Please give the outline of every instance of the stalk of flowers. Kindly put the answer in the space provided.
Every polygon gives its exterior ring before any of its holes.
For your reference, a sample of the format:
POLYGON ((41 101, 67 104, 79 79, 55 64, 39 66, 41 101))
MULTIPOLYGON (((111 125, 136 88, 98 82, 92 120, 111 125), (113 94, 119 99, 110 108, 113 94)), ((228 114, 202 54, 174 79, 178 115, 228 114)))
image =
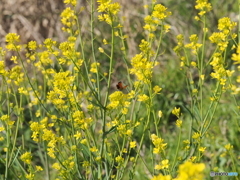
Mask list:
POLYGON ((198 132, 196 132, 191 136, 194 143, 198 148, 193 147, 193 149, 198 150, 198 161, 201 157, 201 153, 202 149, 201 143, 201 138, 205 135, 214 119, 214 114, 219 103, 222 93, 226 91, 229 86, 226 82, 229 77, 234 73, 226 68, 227 61, 226 54, 226 49, 230 40, 235 38, 236 36, 233 32, 233 28, 237 25, 228 18, 223 18, 219 20, 218 29, 222 32, 213 33, 209 38, 210 41, 217 44, 216 48, 212 56, 209 60, 205 60, 205 52, 207 45, 207 36, 208 30, 206 22, 206 13, 212 10, 211 4, 206 1, 197 0, 195 8, 201 10, 195 18, 196 20, 203 23, 203 32, 202 43, 198 43, 199 39, 198 35, 194 34, 190 36, 190 44, 184 44, 184 38, 182 34, 177 36, 178 41, 178 45, 174 49, 181 61, 180 65, 182 70, 185 72, 187 77, 189 77, 188 84, 188 90, 191 97, 191 103, 190 108, 192 115, 192 124, 190 128, 190 134, 192 134, 192 129, 198 129, 198 132), (210 102, 208 107, 206 111, 203 105, 204 101, 204 83, 206 78, 209 78, 208 74, 205 74, 209 68, 209 65, 211 65, 214 71, 209 76, 217 80, 215 88, 210 98, 210 102), (198 74, 198 81, 194 80, 194 74, 198 74), (188 49, 190 49, 193 56, 189 56, 188 49), (201 125, 194 124, 195 119, 201 125), (197 106, 198 110, 195 110, 197 106), (199 119, 198 116, 199 113, 199 119))
MULTIPOLYGON (((230 41, 235 39, 237 35, 233 32, 234 28, 236 25, 236 23, 232 21, 228 17, 224 17, 224 18, 219 19, 218 26, 218 30, 219 28, 220 32, 214 32, 209 38, 212 43, 216 43, 217 46, 215 51, 209 64, 213 67, 213 72, 209 75, 213 78, 217 80, 216 88, 211 98, 210 99, 212 102, 211 101, 210 108, 214 101, 215 102, 216 102, 214 107, 213 105, 213 112, 215 112, 215 110, 220 99, 222 94, 223 93, 227 91, 227 89, 231 89, 230 83, 231 85, 231 83, 230 79, 235 70, 229 70, 226 68, 228 63, 226 55, 228 45, 230 41)), ((205 134, 210 126, 213 119, 214 113, 211 113, 213 114, 208 113, 210 117, 210 121, 207 121, 207 115, 202 125, 200 133, 203 135, 205 134)))
POLYGON ((145 107, 147 110, 146 112, 147 116, 144 120, 142 124, 144 128, 137 152, 137 154, 133 166, 133 173, 135 168, 137 161, 140 155, 140 151, 142 147, 144 138, 146 134, 146 130, 150 128, 151 119, 154 119, 155 128, 158 134, 157 128, 158 124, 155 115, 156 113, 152 111, 153 99, 162 89, 158 86, 152 87, 152 82, 153 68, 159 64, 157 58, 159 55, 162 39, 170 29, 170 26, 165 23, 167 17, 171 15, 171 12, 168 11, 166 7, 153 1, 152 7, 153 7, 151 15, 149 15, 144 19, 145 21, 144 29, 147 30, 147 38, 142 40, 139 46, 141 52, 133 57, 131 61, 132 68, 130 69, 130 73, 135 75, 137 80, 134 84, 135 90, 139 104, 144 103, 145 107), (156 51, 154 49, 154 45, 158 40, 156 51), (159 33, 159 37, 154 35, 159 33), (147 91, 147 95, 145 92, 145 87, 147 91))
MULTIPOLYGON (((20 144, 25 144, 25 138, 19 139, 20 133, 23 129, 24 115, 24 110, 23 105, 25 101, 29 101, 29 98, 25 98, 25 96, 29 96, 29 93, 31 90, 26 80, 26 76, 29 81, 29 77, 26 75, 26 71, 22 57, 20 55, 21 50, 25 46, 19 45, 20 36, 14 33, 10 33, 6 35, 6 40, 7 44, 6 47, 7 51, 14 51, 17 56, 12 56, 11 59, 15 65, 12 69, 8 70, 5 66, 4 61, 1 62, 1 76, 3 81, 5 85, 2 90, 3 93, 6 99, 2 105, 3 109, 1 116, 1 124, 4 126, 1 128, 1 132, 5 132, 5 135, 1 137, 1 140, 5 142, 5 153, 4 157, 5 161, 5 169, 4 176, 7 177, 11 174, 10 168, 11 170, 16 161, 23 170, 24 168, 19 159, 15 160, 17 156, 21 153, 21 148, 15 148, 22 145, 20 144)), ((28 173, 32 173, 33 171, 32 166, 29 166, 29 170, 23 172, 28 173)), ((5 52, 1 51, 2 58, 5 58, 5 52)))

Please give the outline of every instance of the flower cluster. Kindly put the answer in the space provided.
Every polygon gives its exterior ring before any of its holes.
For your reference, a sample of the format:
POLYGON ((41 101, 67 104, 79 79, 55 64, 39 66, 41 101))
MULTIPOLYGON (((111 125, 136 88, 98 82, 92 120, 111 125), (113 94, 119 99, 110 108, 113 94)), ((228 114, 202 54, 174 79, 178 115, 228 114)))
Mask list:
POLYGON ((167 8, 161 4, 156 4, 154 7, 154 9, 151 15, 146 16, 144 20, 145 20, 145 24, 144 29, 149 30, 147 31, 152 32, 156 31, 158 26, 162 26, 165 32, 168 32, 170 28, 170 25, 164 25, 163 23, 166 18, 172 14, 170 11, 167 11, 167 8))
POLYGON ((133 67, 134 68, 130 69, 130 73, 136 75, 138 80, 138 81, 143 82, 146 84, 150 83, 150 82, 152 78, 152 71, 153 67, 157 65, 157 63, 149 60, 148 56, 153 56, 153 52, 151 51, 148 43, 144 40, 143 39, 140 45, 139 45, 142 50, 143 51, 139 54, 135 55, 136 56, 132 58, 131 63, 131 64, 133 67))
POLYGON ((197 54, 199 48, 202 47, 202 44, 198 43, 198 36, 195 34, 191 35, 189 38, 191 43, 185 45, 185 47, 191 49, 193 54, 197 54))
POLYGON ((159 174, 158 176, 154 176, 151 180, 191 180, 203 180, 204 178, 204 173, 205 165, 202 163, 197 163, 195 164, 189 161, 186 161, 186 162, 180 165, 178 170, 178 174, 176 178, 173 178, 169 175, 165 175, 159 174))
POLYGON ((188 179, 195 180, 203 180, 204 178, 204 173, 205 165, 203 163, 195 164, 191 162, 188 162, 188 161, 183 164, 179 166, 179 172, 178 176, 173 180, 190 180, 188 179))
POLYGON ((61 18, 61 23, 62 21, 63 25, 67 26, 65 27, 67 28, 63 27, 62 30, 68 32, 69 34, 75 25, 76 25, 77 21, 77 16, 75 14, 74 10, 73 10, 69 7, 67 7, 61 14, 62 20, 61 18))
POLYGON ((167 145, 167 144, 166 142, 165 144, 163 139, 158 137, 154 134, 152 134, 151 137, 153 143, 155 147, 153 150, 154 155, 155 154, 159 154, 164 151, 167 145))
POLYGON ((127 100, 131 98, 130 94, 125 94, 121 91, 117 91, 113 93, 108 97, 110 98, 110 102, 107 107, 108 109, 112 110, 116 109, 120 109, 121 110, 123 114, 127 114, 128 110, 129 105, 130 107, 130 102, 127 100))
POLYGON ((236 34, 232 33, 233 28, 236 26, 236 23, 231 21, 229 18, 223 17, 225 18, 220 19, 218 23, 218 30, 219 28, 220 32, 214 32, 209 38, 211 42, 217 44, 217 51, 214 53, 213 58, 210 64, 211 65, 212 65, 214 72, 211 73, 212 78, 214 78, 218 80, 223 87, 226 85, 226 79, 232 75, 234 71, 233 70, 231 71, 226 69, 226 65, 224 56, 224 52, 226 49, 227 48, 229 39, 228 38, 230 34, 232 38, 236 38, 236 34))
POLYGON ((198 14, 200 17, 204 15, 208 12, 212 10, 212 7, 210 3, 208 3, 208 0, 196 0, 197 6, 196 4, 195 8, 200 10, 200 12, 198 14))
POLYGON ((112 24, 114 20, 115 17, 116 19, 116 16, 120 9, 120 4, 118 3, 112 3, 112 0, 98 0, 99 5, 97 11, 102 13, 104 14, 99 15, 98 18, 100 21, 105 21, 107 24, 112 25, 112 24))
POLYGON ((21 47, 22 46, 18 45, 18 43, 20 40, 20 36, 15 33, 8 33, 6 36, 6 41, 8 44, 6 46, 7 49, 10 50, 16 51, 20 51, 21 47))

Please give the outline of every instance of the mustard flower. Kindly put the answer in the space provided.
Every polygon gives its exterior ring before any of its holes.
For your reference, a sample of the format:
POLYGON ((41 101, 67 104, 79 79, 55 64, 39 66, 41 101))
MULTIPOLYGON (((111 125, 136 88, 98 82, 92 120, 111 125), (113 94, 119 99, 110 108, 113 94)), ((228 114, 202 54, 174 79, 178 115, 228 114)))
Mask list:
MULTIPOLYGON (((122 108, 130 106, 128 105, 130 104, 126 102, 129 102, 127 101, 128 95, 125 94, 121 91, 116 91, 109 96, 110 102, 107 107, 107 108, 112 109, 122 108)), ((125 111, 126 113, 126 110, 125 111)))
POLYGON ((83 125, 85 121, 84 117, 84 113, 81 111, 78 110, 74 112, 72 116, 74 121, 75 122, 77 126, 82 126, 83 125))
POLYGON ((7 43, 8 43, 6 46, 7 49, 10 50, 19 51, 20 49, 20 45, 17 45, 17 44, 20 40, 20 36, 15 33, 8 33, 5 38, 7 43))
POLYGON ((106 44, 107 46, 108 42, 104 37, 103 42, 105 46, 106 44))
POLYGON ((6 51, 2 49, 4 48, 0 47, 0 56, 3 61, 6 54, 6 51))
POLYGON ((134 132, 130 129, 128 129, 125 133, 126 135, 130 137, 133 133, 134 132))
POLYGON ((185 45, 186 48, 192 49, 193 54, 197 54, 198 49, 203 45, 199 43, 197 43, 198 39, 198 36, 195 34, 191 35, 189 38, 191 43, 185 45))
POLYGON ((107 23, 111 25, 112 23, 113 18, 116 16, 120 9, 120 4, 118 3, 112 3, 112 0, 107 0, 109 1, 103 0, 99 0, 97 1, 99 5, 97 9, 98 12, 101 12, 106 14, 102 14, 98 16, 98 19, 101 21, 105 21, 107 23))
POLYGON ((213 56, 213 58, 211 62, 210 61, 210 65, 212 65, 214 72, 211 73, 212 78, 214 78, 218 80, 222 86, 225 86, 227 77, 231 76, 232 75, 234 71, 230 71, 225 69, 225 65, 223 61, 222 55, 219 53, 215 53, 213 56))
POLYGON ((122 135, 126 134, 127 130, 127 125, 125 124, 119 124, 117 127, 117 129, 120 135, 122 135))
POLYGON ((153 89, 155 94, 159 93, 159 92, 163 89, 158 86, 154 86, 154 88, 153 89))
POLYGON ((131 143, 130 141, 130 148, 135 148, 136 146, 136 141, 132 141, 131 143))
POLYGON ((166 33, 170 31, 171 26, 167 24, 163 26, 164 28, 164 32, 166 33))
POLYGON ((147 95, 143 94, 144 95, 138 95, 138 101, 140 101, 141 102, 142 101, 144 102, 150 99, 149 98, 147 95))
POLYGON ((63 10, 60 16, 61 16, 61 21, 63 24, 63 25, 67 26, 66 30, 64 27, 63 30, 69 32, 70 32, 70 30, 76 23, 77 16, 75 14, 74 10, 73 10, 69 7, 67 7, 67 8, 63 10))
POLYGON ((195 164, 191 162, 186 161, 185 163, 180 165, 179 168, 179 173, 176 179, 173 180, 202 180, 204 179, 204 172, 203 172, 205 168, 205 165, 203 163, 195 164))
POLYGON ((160 164, 156 165, 154 169, 159 170, 164 169, 168 169, 169 167, 169 161, 167 158, 166 160, 162 160, 160 164))
POLYGON ((118 164, 120 165, 124 162, 124 158, 119 155, 115 158, 115 159, 118 164))
POLYGON ((179 119, 180 116, 180 107, 178 108, 175 107, 172 111, 172 114, 176 115, 179 119))
POLYGON ((200 147, 199 150, 202 154, 206 149, 206 147, 200 147))
POLYGON ((207 12, 211 11, 212 9, 212 7, 210 3, 208 3, 208 0, 196 0, 196 4, 197 4, 195 7, 195 9, 199 9, 202 11, 198 14, 201 16, 202 16, 207 12))
POLYGON ((178 119, 176 122, 176 126, 179 128, 181 128, 182 124, 182 120, 178 119))
POLYGON ((83 161, 83 167, 89 167, 90 165, 89 161, 83 161))
POLYGON ((43 171, 43 168, 40 166, 36 166, 36 171, 43 171))
POLYGON ((142 52, 146 54, 150 51, 150 43, 143 39, 142 39, 140 44, 139 47, 142 52))
POLYGON ((64 0, 64 3, 67 4, 72 4, 70 5, 76 6, 77 2, 76 0, 64 0))
POLYGON ((98 71, 97 69, 100 65, 100 63, 95 62, 91 64, 91 67, 90 72, 95 73, 99 72, 98 71))
POLYGON ((74 136, 76 139, 77 140, 81 138, 82 136, 82 135, 78 130, 74 136))
POLYGON ((238 45, 236 52, 237 53, 232 54, 232 58, 231 58, 234 62, 234 64, 240 64, 240 45, 238 45))
POLYGON ((225 32, 223 33, 227 34, 234 29, 234 26, 235 28, 237 24, 236 22, 232 22, 229 17, 225 17, 220 19, 219 18, 218 24, 218 28, 219 30, 225 32))
POLYGON ((165 175, 159 174, 158 176, 154 176, 151 180, 172 180, 171 176, 169 175, 165 175))
POLYGON ((177 35, 176 39, 177 37, 177 46, 174 47, 174 52, 176 52, 178 56, 179 54, 180 56, 180 51, 183 49, 184 45, 184 36, 182 34, 178 34, 180 35, 177 35))
POLYGON ((152 77, 152 70, 155 65, 157 65, 153 63, 155 62, 148 61, 150 60, 144 56, 144 53, 139 53, 141 54, 134 55, 136 56, 132 58, 131 61, 132 68, 130 69, 130 73, 136 75, 138 80, 141 81, 142 81, 147 84, 149 83, 152 77))
POLYGON ((233 144, 232 146, 229 142, 229 144, 225 145, 225 149, 229 151, 232 149, 233 149, 233 144))
POLYGON ((24 152, 26 153, 22 154, 20 158, 24 163, 29 164, 30 164, 32 159, 32 155, 31 152, 24 152))
POLYGON ((198 89, 194 88, 192 91, 193 94, 197 94, 198 93, 198 89))
POLYGON ((98 150, 95 146, 89 149, 91 150, 89 151, 93 152, 97 152, 98 150))
POLYGON ((196 156, 192 156, 191 158, 190 156, 189 162, 195 162, 197 158, 196 156))
POLYGON ((193 140, 194 139, 199 139, 200 137, 200 133, 196 132, 192 135, 193 140))
POLYGON ((7 75, 5 68, 5 64, 4 61, 0 61, 0 74, 3 75, 7 75))
POLYGON ((18 87, 18 92, 21 94, 28 95, 28 93, 26 89, 25 91, 23 87, 19 88, 18 87))
POLYGON ((186 151, 190 149, 190 141, 189 140, 185 140, 183 141, 184 145, 184 150, 186 150, 186 151))
POLYGON ((151 137, 153 143, 155 147, 153 150, 154 155, 155 154, 159 154, 160 153, 166 148, 167 144, 166 142, 165 144, 163 139, 158 137, 154 134, 152 134, 151 137))
POLYGON ((172 14, 170 11, 167 11, 167 8, 164 6, 160 4, 156 4, 154 7, 154 12, 153 10, 152 16, 160 20, 164 20, 165 19, 172 14))
POLYGON ((36 50, 37 49, 37 45, 36 41, 30 41, 27 46, 29 46, 27 47, 31 50, 36 50))
POLYGON ((161 110, 159 111, 158 112, 158 117, 161 118, 163 114, 161 110))
POLYGON ((29 173, 25 175, 26 179, 30 180, 34 180, 35 174, 29 173))
POLYGON ((55 152, 56 154, 56 150, 53 148, 47 148, 47 153, 51 158, 55 159, 56 157, 55 152))
POLYGON ((4 131, 6 129, 4 127, 0 126, 0 132, 4 131))
POLYGON ((126 115, 128 112, 128 108, 123 108, 121 112, 126 115))

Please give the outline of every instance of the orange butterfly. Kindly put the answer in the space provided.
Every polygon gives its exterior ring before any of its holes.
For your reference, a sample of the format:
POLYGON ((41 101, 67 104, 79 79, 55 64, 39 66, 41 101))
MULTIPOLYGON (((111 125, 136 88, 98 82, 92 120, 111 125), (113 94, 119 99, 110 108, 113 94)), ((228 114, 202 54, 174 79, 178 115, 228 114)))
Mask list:
POLYGON ((128 85, 124 86, 123 85, 121 81, 119 82, 118 83, 116 86, 118 90, 124 90, 127 86, 128 85))

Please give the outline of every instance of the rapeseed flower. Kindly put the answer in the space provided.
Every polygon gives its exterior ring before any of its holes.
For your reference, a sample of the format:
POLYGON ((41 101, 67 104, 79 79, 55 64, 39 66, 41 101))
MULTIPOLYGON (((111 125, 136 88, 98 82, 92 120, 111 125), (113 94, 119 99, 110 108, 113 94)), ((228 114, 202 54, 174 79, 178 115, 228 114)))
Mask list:
POLYGON ((21 47, 20 45, 17 45, 20 40, 20 36, 15 33, 8 33, 5 38, 6 38, 6 42, 7 42, 6 48, 9 50, 18 51, 20 51, 21 47))
POLYGON ((116 17, 116 16, 120 9, 120 4, 118 3, 112 3, 112 0, 99 0, 97 1, 99 5, 97 9, 97 11, 102 13, 104 14, 99 15, 98 18, 100 21, 105 21, 107 24, 112 25, 113 21, 116 17))
POLYGON ((153 150, 154 155, 155 154, 159 154, 165 150, 167 145, 167 144, 166 142, 165 144, 163 139, 158 137, 154 134, 152 134, 151 137, 153 143, 155 147, 153 150))
POLYGON ((185 163, 180 165, 179 168, 178 173, 179 173, 177 177, 177 178, 173 179, 176 180, 203 180, 204 178, 204 174, 203 172, 205 168, 205 165, 203 163, 195 164, 191 162, 187 161, 185 163))
POLYGON ((153 177, 151 180, 172 180, 171 176, 169 175, 164 175, 160 174, 158 175, 153 177))
POLYGON ((30 164, 32 159, 32 155, 31 152, 24 152, 26 153, 22 154, 20 158, 24 163, 29 164, 30 164))

